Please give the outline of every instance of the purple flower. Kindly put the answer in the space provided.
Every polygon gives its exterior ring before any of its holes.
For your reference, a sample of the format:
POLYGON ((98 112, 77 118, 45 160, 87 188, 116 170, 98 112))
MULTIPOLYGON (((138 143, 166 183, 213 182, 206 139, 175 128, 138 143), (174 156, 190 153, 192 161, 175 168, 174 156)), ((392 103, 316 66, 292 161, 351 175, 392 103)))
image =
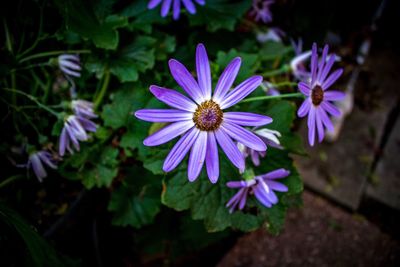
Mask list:
POLYGON ((257 33, 256 39, 261 43, 266 43, 264 42, 270 41, 275 42, 282 43, 282 39, 285 35, 286 37, 286 33, 280 29, 275 27, 271 27, 273 28, 269 28, 267 32, 263 32, 257 33))
POLYGON ((196 13, 196 9, 194 4, 193 1, 200 5, 205 5, 205 0, 150 0, 148 4, 148 9, 153 9, 156 7, 161 4, 161 16, 163 17, 167 16, 170 10, 172 4, 173 14, 173 19, 175 20, 179 19, 181 6, 181 2, 182 2, 187 11, 191 14, 195 14, 196 13))
POLYGON ((339 69, 328 75, 335 61, 335 54, 331 55, 327 62, 326 60, 328 53, 328 45, 325 45, 323 50, 321 59, 318 62, 317 46, 314 42, 312 49, 311 64, 311 78, 309 81, 301 82, 298 85, 299 90, 307 97, 300 107, 297 113, 299 117, 305 117, 308 113, 308 137, 309 143, 312 147, 315 141, 316 133, 318 133, 318 141, 321 142, 324 137, 324 128, 333 131, 333 125, 327 114, 335 116, 339 116, 340 112, 337 107, 333 105, 330 101, 335 101, 343 99, 346 95, 342 92, 338 91, 326 91, 341 75, 344 69, 339 69))
MULTIPOLYGON (((283 149, 278 138, 278 137, 282 137, 281 136, 280 132, 273 130, 271 130, 266 128, 260 129, 255 128, 251 131, 253 132, 262 140, 263 140, 267 147, 270 146, 279 149, 283 149)), ((245 158, 250 157, 252 161, 255 166, 259 166, 260 164, 260 157, 262 158, 266 156, 266 151, 257 151, 251 148, 245 146, 241 143, 237 143, 239 149, 242 153, 245 158)))
POLYGON ((308 81, 311 77, 311 73, 307 70, 305 66, 305 62, 311 57, 312 52, 308 51, 302 52, 302 40, 300 39, 297 44, 292 40, 291 41, 293 48, 295 52, 295 57, 291 60, 290 65, 293 74, 297 80, 306 81, 308 81))
POLYGON ((274 3, 274 1, 272 0, 253 0, 252 9, 250 12, 250 15, 255 17, 256 22, 261 20, 263 23, 267 23, 272 21, 272 14, 270 10, 270 5, 274 3))
POLYGON ((69 115, 65 121, 64 126, 61 133, 60 139, 59 150, 59 155, 64 156, 66 148, 72 155, 73 154, 72 144, 78 152, 80 149, 79 141, 87 141, 89 138, 87 131, 92 132, 96 132, 97 127, 95 123, 94 123, 88 119, 81 116, 69 115))
POLYGON ((71 103, 71 105, 72 109, 75 114, 75 115, 89 119, 97 118, 98 116, 94 113, 93 104, 94 103, 84 100, 73 100, 71 103))
POLYGON ((256 176, 253 179, 245 181, 231 181, 226 184, 230 188, 240 188, 238 192, 230 199, 226 205, 227 209, 228 207, 231 214, 237 207, 241 211, 245 206, 248 194, 253 194, 262 205, 269 208, 278 203, 278 199, 274 191, 283 192, 287 192, 288 190, 287 186, 274 180, 287 177, 291 173, 287 170, 281 168, 262 175, 256 176))
POLYGON ((240 170, 244 170, 245 164, 243 156, 233 141, 233 139, 257 151, 266 151, 266 146, 260 138, 241 126, 259 126, 272 122, 270 117, 244 112, 222 112, 239 102, 256 89, 262 82, 262 76, 252 76, 238 85, 234 89, 230 90, 238 73, 242 59, 238 57, 232 60, 221 75, 212 94, 212 82, 208 57, 204 45, 198 44, 196 53, 197 82, 183 64, 173 59, 168 62, 172 76, 190 97, 189 98, 174 90, 152 85, 149 90, 160 100, 175 109, 147 109, 136 111, 135 116, 140 119, 151 122, 167 122, 171 124, 148 137, 144 141, 145 146, 156 146, 167 142, 178 136, 183 135, 171 150, 164 163, 163 170, 168 172, 174 169, 191 149, 188 167, 188 175, 189 181, 193 181, 198 177, 205 161, 209 179, 213 183, 217 182, 219 175, 218 143, 233 164, 240 170))
POLYGON ((49 167, 53 169, 57 169, 54 159, 51 153, 50 153, 46 151, 40 151, 38 152, 32 153, 29 157, 29 159, 27 165, 28 168, 32 168, 35 174, 39 181, 40 182, 44 181, 43 180, 47 175, 47 173, 43 165, 43 163, 49 167))
POLYGON ((80 72, 81 70, 80 59, 78 55, 67 54, 63 54, 58 57, 58 62, 60 70, 66 75, 68 76, 79 77, 81 76, 80 72))

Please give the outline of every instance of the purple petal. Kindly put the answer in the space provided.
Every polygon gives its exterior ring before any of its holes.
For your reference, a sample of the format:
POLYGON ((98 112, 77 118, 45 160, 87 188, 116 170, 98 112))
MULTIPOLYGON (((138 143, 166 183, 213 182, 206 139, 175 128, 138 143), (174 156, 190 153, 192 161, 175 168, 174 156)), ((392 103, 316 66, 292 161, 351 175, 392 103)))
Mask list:
POLYGON ((70 141, 74 146, 77 151, 81 150, 80 149, 80 147, 78 139, 75 134, 72 128, 68 126, 66 128, 69 138, 70 141))
POLYGON ((188 170, 188 178, 190 182, 192 182, 196 180, 200 173, 204 163, 206 155, 207 147, 207 132, 205 131, 200 131, 196 141, 192 147, 192 148, 189 159, 188 170))
POLYGON ((161 16, 164 17, 168 15, 166 14, 168 14, 171 7, 171 4, 172 0, 163 0, 161 11, 161 16))
POLYGON ((240 171, 244 171, 245 166, 244 157, 235 144, 227 134, 222 128, 219 128, 215 133, 216 138, 219 144, 226 155, 229 159, 240 171))
POLYGON ((198 83, 201 90, 202 90, 204 99, 211 99, 211 77, 210 66, 208 58, 207 53, 203 44, 199 44, 197 47, 196 52, 196 68, 198 79, 198 83))
POLYGON ((229 64, 225 69, 221 75, 217 83, 213 97, 214 100, 219 103, 223 100, 225 96, 232 86, 235 80, 240 68, 241 64, 241 58, 239 57, 235 57, 229 64))
POLYGON ((200 5, 205 5, 205 0, 196 0, 194 1, 200 5))
POLYGON ((194 14, 196 13, 196 9, 192 1, 190 0, 182 0, 183 3, 185 7, 188 11, 190 14, 194 14))
POLYGON ((39 181, 42 182, 43 178, 44 178, 48 175, 47 174, 44 168, 40 159, 37 154, 32 154, 34 155, 31 155, 29 159, 30 159, 31 165, 34 172, 39 181))
POLYGON ((327 101, 322 101, 320 105, 321 105, 322 108, 333 116, 338 117, 342 114, 341 113, 339 109, 335 106, 327 101))
POLYGON ((298 110, 297 114, 299 117, 303 117, 307 115, 311 107, 311 102, 309 98, 308 98, 304 100, 302 104, 298 110))
POLYGON ((241 189, 230 199, 226 205, 226 207, 231 207, 230 212, 231 214, 235 208, 242 197, 243 193, 246 190, 243 188, 241 189))
POLYGON ((164 172, 168 172, 172 170, 181 162, 196 140, 200 132, 201 131, 194 127, 190 130, 177 142, 169 153, 164 162, 163 167, 164 172))
POLYGON ((246 126, 260 126, 271 123, 273 121, 270 117, 262 115, 252 113, 244 112, 228 112, 224 113, 224 119, 225 121, 234 123, 239 125, 246 126))
POLYGON ((144 145, 149 146, 155 146, 166 143, 167 142, 184 133, 194 126, 194 125, 193 121, 183 121, 179 122, 176 122, 169 125, 149 136, 143 141, 144 145))
POLYGON ((275 193, 273 192, 275 191, 270 190, 267 194, 266 192, 266 196, 269 201, 273 204, 274 204, 278 203, 278 199, 275 193))
POLYGON ((255 196, 259 201, 261 204, 269 208, 273 206, 272 205, 269 201, 265 195, 265 192, 261 190, 258 186, 254 186, 256 187, 253 187, 253 191, 255 196))
POLYGON ((288 187, 285 185, 281 183, 275 181, 271 181, 267 180, 268 181, 265 181, 269 187, 270 188, 275 191, 282 192, 286 192, 288 191, 288 187))
POLYGON ((92 132, 96 132, 97 128, 97 125, 93 122, 88 119, 82 117, 78 117, 79 122, 84 129, 84 130, 92 132))
POLYGON ((338 91, 327 91, 325 92, 324 93, 324 100, 332 101, 336 101, 344 99, 346 94, 344 92, 338 91))
POLYGON ((343 69, 338 69, 330 75, 328 77, 321 86, 323 90, 325 90, 329 88, 333 83, 337 81, 338 78, 342 75, 343 71, 343 69))
POLYGON ((66 147, 69 143, 69 140, 67 134, 65 126, 62 130, 59 141, 59 152, 60 156, 64 156, 66 147))
POLYGON ((301 93, 307 96, 310 96, 311 91, 309 86, 308 84, 304 82, 300 82, 298 85, 298 87, 301 93))
POLYGON ((253 76, 244 81, 240 84, 234 89, 222 100, 221 105, 221 109, 225 109, 230 107, 234 105, 243 99, 248 95, 254 91, 262 82, 262 76, 253 76))
POLYGON ((310 109, 308 117, 308 130, 309 128, 308 135, 309 143, 312 147, 314 145, 315 135, 315 108, 313 105, 310 109))
POLYGON ((257 151, 251 150, 250 157, 251 155, 251 159, 253 163, 255 166, 259 166, 260 165, 259 152, 257 151))
POLYGON ((264 179, 279 179, 287 177, 290 173, 291 172, 283 168, 281 168, 267 173, 261 176, 264 179))
POLYGON ((173 122, 178 121, 191 120, 193 116, 193 114, 189 112, 180 110, 168 109, 143 109, 135 112, 135 116, 140 119, 145 121, 154 122, 173 122))
POLYGON ((244 188, 242 194, 241 199, 240 197, 239 208, 240 210, 244 210, 242 209, 244 208, 246 203, 247 197, 248 188, 244 188))
POLYGON ((178 61, 173 59, 172 59, 170 60, 169 61, 169 65, 170 71, 172 75, 176 81, 188 94, 196 103, 200 104, 205 100, 202 95, 200 87, 191 74, 186 68, 185 66, 178 61))
POLYGON ((174 90, 169 89, 153 85, 151 87, 150 85, 150 90, 157 99, 163 102, 172 107, 182 110, 193 112, 197 109, 197 105, 195 103, 185 96, 174 90))
POLYGON ((322 142, 322 141, 324 137, 324 130, 322 120, 320 117, 320 112, 319 114, 318 109, 322 109, 321 108, 317 108, 317 110, 315 116, 316 124, 318 132, 318 141, 321 142, 322 142))
POLYGON ((43 162, 48 166, 51 168, 56 169, 57 169, 57 166, 53 163, 51 159, 52 159, 52 155, 49 152, 45 151, 40 151, 42 152, 38 152, 37 154, 41 160, 43 162))
POLYGON ((226 183, 227 187, 231 188, 235 188, 250 187, 256 183, 257 182, 253 179, 251 180, 246 180, 248 181, 243 180, 237 181, 230 181, 226 183))
POLYGON ((319 62, 318 69, 317 79, 317 83, 322 83, 323 80, 321 78, 323 71, 326 60, 327 54, 328 54, 329 46, 327 45, 325 45, 323 51, 322 56, 319 62))
POLYGON ((316 43, 313 43, 312 48, 311 65, 311 84, 314 85, 316 81, 317 68, 318 60, 317 46, 316 43))
POLYGON ((332 54, 329 59, 327 63, 324 67, 320 78, 320 82, 324 83, 325 79, 330 71, 335 61, 336 57, 334 54, 332 54))
POLYGON ((328 131, 332 132, 334 131, 334 127, 331 121, 323 108, 320 108, 316 110, 318 111, 316 112, 320 113, 319 115, 323 123, 327 129, 328 131))
POLYGON ((160 4, 162 0, 150 0, 147 7, 148 9, 152 9, 159 5, 160 4))
POLYGON ((219 175, 219 160, 217 143, 213 132, 208 132, 207 144, 206 161, 207 174, 211 183, 215 183, 218 181, 219 175))
POLYGON ((221 126, 230 137, 248 147, 257 151, 265 151, 267 148, 264 142, 256 135, 250 131, 244 128, 233 123, 231 123, 224 121, 222 125, 221 126))
POLYGON ((178 20, 180 16, 181 2, 180 0, 174 0, 173 5, 173 18, 174 20, 178 20))
POLYGON ((78 78, 82 75, 78 72, 70 70, 67 68, 63 66, 60 66, 60 70, 66 74, 71 75, 69 76, 78 77, 78 78))

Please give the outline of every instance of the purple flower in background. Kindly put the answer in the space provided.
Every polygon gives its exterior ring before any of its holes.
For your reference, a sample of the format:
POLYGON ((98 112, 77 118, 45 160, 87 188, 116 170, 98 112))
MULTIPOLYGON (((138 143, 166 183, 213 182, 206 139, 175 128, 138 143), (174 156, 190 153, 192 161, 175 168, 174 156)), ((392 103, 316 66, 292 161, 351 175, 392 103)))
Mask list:
POLYGON ((311 64, 311 80, 298 83, 298 87, 301 93, 307 97, 300 107, 297 113, 299 117, 305 117, 308 113, 308 137, 309 143, 312 147, 315 141, 316 133, 318 133, 318 141, 321 142, 324 137, 324 128, 325 128, 332 132, 333 128, 332 123, 328 116, 328 113, 334 116, 340 116, 340 112, 337 107, 333 105, 330 101, 335 101, 343 99, 346 95, 342 92, 338 91, 326 91, 341 75, 344 69, 339 69, 328 75, 335 61, 335 56, 333 53, 326 62, 329 48, 326 44, 323 50, 321 59, 318 62, 317 46, 314 42, 312 49, 311 64))
POLYGON ((46 151, 41 151, 33 153, 29 156, 29 159, 27 165, 28 168, 32 168, 35 174, 39 181, 40 182, 44 181, 43 180, 47 175, 47 173, 44 167, 44 165, 46 165, 51 168, 53 169, 57 169, 57 167, 53 157, 52 154, 46 151))
POLYGON ((254 17, 256 21, 262 21, 263 23, 267 23, 272 21, 272 14, 270 10, 270 5, 274 3, 274 1, 272 0, 253 0, 252 9, 249 14, 254 17))
POLYGON ((60 69, 65 75, 75 77, 80 77, 81 73, 80 72, 82 68, 81 69, 80 59, 78 55, 67 54, 63 54, 58 57, 58 64, 60 69))
POLYGON ((65 120, 64 126, 61 133, 59 144, 59 155, 64 156, 66 149, 73 155, 73 150, 70 144, 72 144, 78 152, 80 149, 79 141, 87 141, 89 138, 87 131, 92 132, 96 132, 97 127, 95 123, 94 123, 88 119, 81 116, 71 115, 65 120))
POLYGON ((228 207, 231 214, 237 207, 241 211, 245 206, 248 194, 253 194, 262 205, 269 208, 278 203, 278 199, 274 191, 283 192, 287 192, 288 190, 287 186, 274 180, 287 177, 291 173, 287 170, 281 168, 262 175, 256 176, 253 179, 245 181, 231 181, 226 184, 230 188, 240 188, 238 192, 230 199, 226 205, 227 209, 228 207))
POLYGON ((295 54, 295 57, 291 60, 290 65, 293 74, 297 80, 306 81, 307 81, 311 78, 311 74, 307 69, 305 65, 305 63, 311 56, 312 52, 308 51, 302 52, 302 48, 303 44, 302 39, 299 39, 298 43, 292 40, 291 41, 295 54))
POLYGON ((175 20, 179 19, 181 6, 181 1, 186 10, 191 14, 195 14, 196 12, 196 8, 193 2, 195 2, 200 5, 205 5, 205 0, 150 0, 148 4, 148 9, 153 9, 156 7, 161 4, 161 16, 163 17, 167 16, 172 6, 173 14, 173 19, 175 20))
POLYGON ((269 123, 273 120, 266 116, 244 112, 222 112, 239 102, 256 89, 262 82, 262 76, 252 76, 230 90, 238 73, 242 60, 238 57, 232 60, 221 75, 212 94, 212 82, 208 57, 204 45, 198 44, 196 51, 197 82, 183 64, 172 58, 169 62, 170 71, 176 81, 190 97, 189 98, 174 90, 152 85, 149 90, 160 100, 175 109, 147 109, 136 111, 135 116, 140 119, 151 122, 166 122, 171 124, 148 137, 144 141, 145 146, 155 146, 163 144, 179 136, 183 135, 168 154, 163 166, 163 170, 168 172, 174 169, 191 149, 188 167, 188 175, 189 181, 193 181, 198 177, 205 161, 209 179, 213 184, 218 180, 219 172, 218 143, 229 159, 239 170, 244 171, 245 164, 243 156, 232 139, 237 141, 257 151, 266 151, 266 145, 260 138, 241 126, 259 126, 269 123))
MULTIPOLYGON (((254 133, 262 140, 263 140, 267 147, 270 146, 279 149, 283 149, 278 138, 278 137, 282 137, 281 136, 280 132, 274 130, 266 129, 268 128, 259 129, 255 128, 251 131, 254 133)), ((242 153, 245 158, 249 157, 250 155, 252 161, 255 166, 259 166, 260 164, 260 157, 262 158, 266 156, 266 151, 257 151, 248 147, 247 147, 240 143, 237 144, 239 149, 242 153)))
POLYGON ((89 119, 97 118, 98 117, 94 112, 93 103, 85 100, 73 100, 71 103, 71 105, 72 109, 75 114, 75 115, 89 119))
POLYGON ((282 43, 282 38, 286 36, 286 33, 280 29, 276 27, 271 27, 273 28, 269 28, 267 32, 261 32, 257 33, 256 38, 260 43, 264 43, 268 41, 277 42, 282 43))

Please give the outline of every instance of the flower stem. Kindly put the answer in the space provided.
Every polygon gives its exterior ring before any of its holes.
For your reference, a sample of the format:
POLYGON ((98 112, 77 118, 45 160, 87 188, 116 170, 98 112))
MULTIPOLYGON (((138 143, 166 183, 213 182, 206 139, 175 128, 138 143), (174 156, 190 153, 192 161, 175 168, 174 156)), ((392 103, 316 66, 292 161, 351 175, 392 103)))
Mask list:
POLYGON ((23 178, 23 176, 21 175, 15 175, 13 176, 12 176, 8 178, 7 178, 0 183, 0 189, 13 182, 19 179, 23 178))
POLYGON ((300 93, 288 93, 290 94, 285 94, 273 96, 261 96, 248 98, 241 101, 241 103, 248 102, 260 101, 267 100, 275 99, 288 98, 304 98, 304 95, 300 93))
POLYGON ((12 88, 3 88, 4 90, 16 93, 24 96, 28 98, 32 101, 36 103, 38 106, 52 114, 58 118, 60 114, 49 107, 43 104, 36 99, 37 98, 33 96, 22 91, 12 88))
POLYGON ((91 51, 89 50, 60 50, 56 51, 51 51, 34 54, 26 57, 19 60, 19 63, 24 63, 22 62, 28 61, 34 59, 45 57, 53 56, 62 54, 71 53, 77 53, 82 54, 87 53, 91 53, 91 51))
POLYGON ((288 65, 283 65, 282 67, 278 69, 265 72, 261 74, 264 77, 270 77, 282 74, 289 72, 290 68, 290 66, 288 65))
POLYGON ((97 110, 97 109, 101 103, 103 99, 108 88, 108 87, 110 80, 111 73, 110 72, 108 69, 106 69, 104 75, 103 83, 99 93, 96 97, 94 101, 95 110, 97 110))

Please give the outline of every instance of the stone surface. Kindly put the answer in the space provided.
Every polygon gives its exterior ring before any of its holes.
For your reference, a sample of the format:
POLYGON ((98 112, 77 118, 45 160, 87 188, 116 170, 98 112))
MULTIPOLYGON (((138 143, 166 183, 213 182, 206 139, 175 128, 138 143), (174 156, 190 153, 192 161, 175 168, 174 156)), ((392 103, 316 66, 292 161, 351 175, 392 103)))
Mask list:
POLYGON ((371 266, 400 266, 400 247, 398 243, 382 232, 374 225, 370 223, 362 217, 347 212, 307 191, 303 194, 304 202, 304 207, 300 209, 289 211, 284 231, 278 236, 272 236, 262 229, 241 237, 233 248, 219 263, 218 267, 226 267, 299 266, 371 266))

